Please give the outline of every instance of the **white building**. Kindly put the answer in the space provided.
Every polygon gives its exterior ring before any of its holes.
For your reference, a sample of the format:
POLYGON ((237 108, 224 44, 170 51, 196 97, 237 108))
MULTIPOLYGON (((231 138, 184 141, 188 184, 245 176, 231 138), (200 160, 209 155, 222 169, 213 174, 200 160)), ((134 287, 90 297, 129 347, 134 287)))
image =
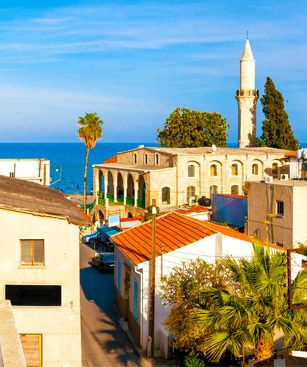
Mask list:
POLYGON ((0 175, 11 177, 15 177, 21 179, 38 183, 46 186, 50 186, 50 161, 46 159, 0 159, 0 175))
MULTIPOLYGON (((160 296, 161 292, 160 283, 161 276, 168 275, 175 266, 179 266, 184 262, 200 258, 210 263, 215 262, 216 258, 229 255, 236 257, 251 257, 253 252, 252 237, 235 231, 229 228, 208 222, 200 221, 178 213, 174 212, 156 218, 156 282, 155 305, 155 347, 156 353, 160 353, 167 358, 168 344, 168 336, 162 325, 169 313, 169 309, 163 306, 160 296)), ((140 226, 123 232, 111 237, 112 241, 116 244, 115 251, 115 295, 116 303, 122 317, 125 321, 129 330, 135 341, 145 353, 148 346, 149 277, 149 261, 151 254, 151 235, 152 227, 150 221, 140 226)), ((270 245, 274 249, 282 250, 277 246, 270 245)))
POLYGON ((1 232, 0 243, 1 270, 0 275, 0 302, 6 299, 11 301, 13 313, 17 330, 20 335, 28 366, 58 367, 60 366, 73 367, 81 366, 80 292, 79 271, 79 226, 87 223, 80 209, 56 190, 33 183, 0 175, 0 228, 1 232))

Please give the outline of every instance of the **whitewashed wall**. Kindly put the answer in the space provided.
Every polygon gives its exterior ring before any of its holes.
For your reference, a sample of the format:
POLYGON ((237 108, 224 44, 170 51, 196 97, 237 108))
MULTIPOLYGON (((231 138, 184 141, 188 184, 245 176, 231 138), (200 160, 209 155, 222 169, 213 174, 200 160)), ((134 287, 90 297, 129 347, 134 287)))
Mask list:
POLYGON ((12 306, 18 333, 35 333, 43 335, 43 367, 57 367, 61 366, 74 367, 81 366, 81 340, 80 317, 80 292, 79 269, 79 227, 69 223, 63 219, 39 216, 0 209, 0 256, 1 260, 0 283, 0 301, 5 298, 5 284, 28 285, 62 285, 62 306, 12 306), (20 239, 44 239, 45 247, 45 266, 21 266, 20 261, 21 252, 20 247, 20 239))
POLYGON ((50 184, 50 161, 45 159, 0 159, 0 175, 10 176, 10 173, 14 173, 16 178, 24 179, 27 180, 42 184, 44 184, 44 168, 45 166, 46 178, 45 176, 46 185, 49 186, 50 184))

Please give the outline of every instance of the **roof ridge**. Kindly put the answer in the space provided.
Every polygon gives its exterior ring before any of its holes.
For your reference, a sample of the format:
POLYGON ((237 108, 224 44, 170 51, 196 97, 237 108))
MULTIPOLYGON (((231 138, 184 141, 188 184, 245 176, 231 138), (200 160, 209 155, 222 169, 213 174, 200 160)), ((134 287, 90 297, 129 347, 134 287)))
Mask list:
MULTIPOLYGON (((149 220, 144 222, 139 226, 130 228, 125 230, 125 234, 126 233, 132 230, 136 229, 141 226, 148 224, 152 222, 152 219, 149 220)), ((166 216, 170 214, 172 214, 172 212, 168 212, 164 214, 162 214, 156 217, 156 220, 158 220, 165 217, 166 216)), ((118 236, 121 232, 118 233, 111 236, 112 238, 118 236)))
POLYGON ((207 226, 199 220, 195 218, 191 217, 181 213, 175 212, 174 213, 174 214, 185 219, 187 219, 207 229, 208 230, 212 231, 216 233, 220 233, 214 229, 211 228, 207 226))

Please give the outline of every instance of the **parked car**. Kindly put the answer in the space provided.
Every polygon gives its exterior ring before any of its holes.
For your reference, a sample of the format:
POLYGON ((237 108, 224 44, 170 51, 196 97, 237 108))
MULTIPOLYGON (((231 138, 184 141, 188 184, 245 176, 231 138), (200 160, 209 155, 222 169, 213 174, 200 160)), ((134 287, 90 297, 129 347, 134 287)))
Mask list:
POLYGON ((91 234, 84 235, 82 238, 82 242, 85 244, 92 244, 96 241, 100 241, 103 240, 104 237, 103 236, 100 232, 97 231, 91 234))
POLYGON ((113 272, 114 270, 114 253, 108 253, 102 252, 104 253, 97 253, 92 259, 92 267, 97 269, 100 272, 113 272))

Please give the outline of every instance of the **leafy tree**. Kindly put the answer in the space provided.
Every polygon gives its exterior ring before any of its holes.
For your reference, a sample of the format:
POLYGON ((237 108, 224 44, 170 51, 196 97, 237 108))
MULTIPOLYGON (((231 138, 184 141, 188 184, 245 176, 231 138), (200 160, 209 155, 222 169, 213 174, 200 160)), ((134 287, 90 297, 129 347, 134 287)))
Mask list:
POLYGON ((103 122, 100 118, 96 113, 86 113, 84 117, 79 117, 78 122, 80 126, 77 132, 80 139, 84 140, 86 151, 84 170, 84 211, 86 214, 86 202, 87 192, 86 188, 87 174, 88 165, 89 151, 95 147, 97 140, 102 138, 102 128, 103 122))
MULTIPOLYGON (((176 289, 165 296, 165 302, 171 305, 171 312, 166 322, 167 326, 174 335, 179 348, 186 350, 193 350, 195 354, 202 354, 211 361, 218 362, 228 349, 239 358, 252 353, 255 357, 255 366, 273 366, 273 341, 278 331, 282 330, 284 334, 284 344, 301 350, 307 341, 307 319, 306 310, 288 310, 287 299, 286 255, 279 252, 271 254, 269 249, 262 246, 254 246, 254 253, 251 259, 244 259, 236 260, 231 257, 226 257, 219 261, 216 267, 212 266, 209 273, 203 273, 199 269, 210 269, 200 261, 197 266, 193 265, 191 275, 189 275, 190 267, 185 267, 184 271, 176 270, 165 279, 165 290, 167 291, 171 285, 176 289), (198 280, 197 274, 203 274, 205 280, 203 287, 198 280), (217 274, 223 275, 219 285, 217 274)), ((294 282, 294 300, 297 294, 302 292, 302 285, 306 280, 306 273, 300 273, 294 282)))
POLYGON ((210 146, 214 144, 221 147, 226 146, 227 132, 229 126, 224 118, 218 112, 212 112, 214 113, 196 111, 185 108, 176 108, 169 116, 167 119, 163 130, 158 129, 158 135, 157 140, 163 147, 195 147, 210 146))
POLYGON ((200 324, 193 322, 196 316, 197 307, 205 302, 201 292, 202 288, 207 286, 220 287, 225 285, 226 278, 220 267, 210 264, 198 259, 199 260, 189 262, 180 267, 176 267, 169 276, 162 278, 162 284, 161 288, 163 292, 162 297, 164 305, 171 305, 170 315, 166 321, 166 325, 171 331, 175 338, 176 347, 181 350, 196 355, 203 352, 207 332, 200 324))
POLYGON ((284 109, 284 99, 282 95, 275 87, 274 83, 271 78, 268 77, 265 85, 265 92, 261 99, 262 107, 265 117, 262 127, 262 134, 260 141, 257 139, 256 145, 260 146, 262 141, 264 146, 283 149, 296 150, 298 149, 298 142, 293 133, 288 117, 288 115, 284 109))

